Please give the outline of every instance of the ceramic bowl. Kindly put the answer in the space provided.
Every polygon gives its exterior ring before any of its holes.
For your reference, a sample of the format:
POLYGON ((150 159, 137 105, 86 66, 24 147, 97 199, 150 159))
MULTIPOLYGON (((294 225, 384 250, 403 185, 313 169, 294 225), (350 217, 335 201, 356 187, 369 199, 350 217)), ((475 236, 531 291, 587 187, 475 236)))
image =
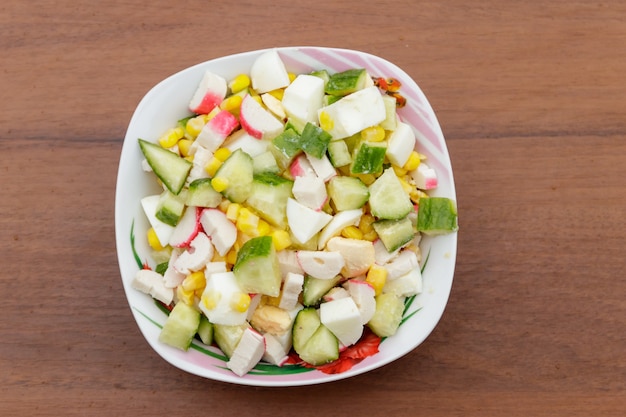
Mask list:
MULTIPOLYGON (((195 375, 229 383, 258 386, 293 386, 323 383, 351 377, 379 368, 404 356, 421 344, 432 331, 440 319, 446 306, 453 281, 457 243, 457 233, 434 237, 424 237, 421 242, 422 260, 423 292, 415 297, 404 314, 405 319, 396 334, 383 340, 378 347, 378 352, 360 361, 342 372, 321 370, 294 365, 280 367, 261 364, 241 378, 225 367, 226 358, 217 347, 204 345, 196 339, 186 353, 158 342, 159 331, 167 316, 154 300, 131 287, 131 282, 138 269, 145 263, 153 264, 145 237, 149 226, 140 206, 140 198, 160 191, 153 175, 145 172, 141 164, 143 157, 137 142, 138 138, 154 141, 167 129, 175 125, 176 121, 189 115, 188 103, 205 71, 210 70, 229 80, 241 73, 248 73, 252 63, 265 50, 257 50, 210 60, 183 70, 165 79, 152 88, 139 103, 128 126, 120 158, 116 190, 115 211, 116 243, 122 282, 132 315, 149 345, 165 360, 174 366, 195 375)), ((384 59, 367 53, 351 50, 320 47, 282 47, 277 49, 289 72, 302 73, 324 68, 333 73, 356 67, 366 68, 371 76, 398 79, 402 86, 401 92, 407 101, 406 106, 398 110, 400 117, 414 128, 417 139, 416 150, 427 156, 429 165, 437 171, 440 186, 429 194, 456 199, 454 179, 446 143, 434 112, 422 91, 411 77, 396 65, 384 59)), ((141 344, 136 349, 146 349, 141 344)))

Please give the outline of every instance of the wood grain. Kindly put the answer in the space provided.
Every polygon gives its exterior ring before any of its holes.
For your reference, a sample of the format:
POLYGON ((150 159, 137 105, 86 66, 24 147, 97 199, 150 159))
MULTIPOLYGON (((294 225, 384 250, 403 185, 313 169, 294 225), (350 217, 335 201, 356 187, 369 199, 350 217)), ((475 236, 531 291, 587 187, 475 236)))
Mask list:
POLYGON ((623 47, 626 36, 626 2, 582 2, 342 1, 209 2, 31 1, 6 0, 0 7, 1 46, 0 155, 0 246, 3 269, 0 279, 5 314, 0 321, 0 416, 210 414, 216 416, 333 415, 337 414, 392 415, 622 416, 626 410, 626 295, 624 240, 626 212, 626 64, 623 47), (322 45, 364 50, 395 62, 417 80, 434 107, 447 139, 455 174, 461 227, 455 279, 449 305, 438 327, 421 346, 393 364, 348 380, 318 386, 278 389, 241 387, 202 379, 173 368, 158 357, 142 338, 125 301, 116 260, 113 211, 117 165, 126 128, 138 100, 159 80, 190 65, 223 55, 265 47, 287 45, 322 45))

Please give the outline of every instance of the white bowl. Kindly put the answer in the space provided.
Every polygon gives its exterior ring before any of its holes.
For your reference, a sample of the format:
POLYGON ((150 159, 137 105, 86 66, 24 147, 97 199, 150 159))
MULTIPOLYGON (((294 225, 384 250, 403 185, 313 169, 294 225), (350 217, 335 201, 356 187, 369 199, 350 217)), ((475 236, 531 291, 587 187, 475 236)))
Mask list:
MULTIPOLYGON (((143 171, 141 165, 143 157, 137 142, 138 138, 154 141, 168 128, 174 126, 177 120, 189 115, 188 104, 204 72, 208 69, 228 79, 242 73, 248 73, 252 63, 264 50, 258 50, 214 59, 183 70, 165 79, 150 90, 140 102, 130 122, 122 149, 117 179, 115 209, 116 244, 122 281, 130 308, 138 326, 150 346, 166 361, 187 372, 215 380, 245 385, 266 386, 291 386, 315 384, 347 378, 381 367, 409 353, 424 341, 439 321, 447 303, 452 284, 456 257, 457 234, 423 238, 421 244, 424 292, 416 296, 405 315, 406 319, 394 336, 384 339, 379 347, 379 352, 369 357, 342 373, 328 374, 318 370, 290 366, 282 368, 270 365, 259 367, 243 377, 239 377, 226 368, 224 355, 217 348, 194 341, 189 351, 184 352, 158 342, 160 328, 166 320, 166 315, 150 297, 132 288, 130 283, 142 263, 151 261, 148 257, 150 252, 144 237, 149 226, 140 206, 140 198, 160 191, 153 175, 143 171)), ((443 196, 456 200, 453 174, 445 140, 433 110, 417 84, 399 67, 379 57, 352 50, 318 47, 282 47, 277 49, 289 71, 299 73, 325 68, 333 72, 359 67, 366 68, 372 76, 398 79, 402 86, 401 93, 407 100, 407 105, 398 111, 402 119, 413 127, 418 139, 416 149, 427 156, 429 165, 437 170, 440 186, 430 195, 443 196)))

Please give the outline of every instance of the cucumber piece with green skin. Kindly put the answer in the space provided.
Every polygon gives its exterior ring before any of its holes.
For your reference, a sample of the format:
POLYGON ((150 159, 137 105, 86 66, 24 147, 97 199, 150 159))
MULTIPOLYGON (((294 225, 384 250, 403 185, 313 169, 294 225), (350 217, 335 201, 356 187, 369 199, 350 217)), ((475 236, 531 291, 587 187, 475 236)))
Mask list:
POLYGON ((409 216, 407 216, 402 219, 396 220, 380 220, 373 223, 372 225, 378 236, 388 252, 392 252, 401 247, 413 239, 415 235, 415 230, 409 216))
POLYGON ((396 98, 389 95, 385 94, 381 96, 385 105, 386 117, 384 121, 379 124, 384 129, 388 131, 392 131, 396 129, 397 125, 397 115, 396 98))
POLYGON ((325 154, 329 143, 331 139, 331 135, 319 127, 309 122, 308 122, 301 133, 300 144, 301 149, 306 153, 319 159, 325 154))
POLYGON ((330 160, 333 166, 337 168, 348 165, 352 162, 352 158, 345 140, 337 140, 329 143, 327 149, 330 160))
POLYGON ((176 195, 180 193, 192 168, 193 164, 180 156, 158 145, 139 138, 138 140, 141 150, 147 162, 155 174, 167 188, 171 192, 176 195))
POLYGON ((285 131, 286 131, 290 129, 292 130, 299 135, 300 134, 301 134, 304 129, 306 123, 298 120, 294 118, 289 117, 286 122, 285 127, 285 131))
POLYGON ((366 69, 350 69, 348 70, 330 75, 328 82, 326 83, 325 90, 326 94, 338 96, 344 96, 364 88, 367 84, 367 79, 368 75, 366 69))
POLYGON ((420 199, 419 204, 417 220, 417 230, 427 235, 439 235, 453 232, 458 230, 458 225, 457 210, 454 201, 448 198, 440 197, 429 197, 420 199))
POLYGON ((280 169, 277 164, 275 158, 269 150, 253 157, 253 174, 256 175, 264 173, 272 173, 276 174, 280 173, 280 169))
POLYGON ((371 214, 379 219, 390 219, 395 220, 404 218, 409 213, 413 210, 413 205, 408 194, 404 190, 400 181, 392 168, 387 168, 369 187, 370 196, 369 201, 371 214))
POLYGON ((249 326, 248 324, 234 325, 227 325, 213 324, 213 339, 222 352, 229 358, 233 355, 234 351, 242 337, 244 332, 249 326))
POLYGON ((341 211, 357 209, 363 207, 369 198, 369 189, 358 177, 336 176, 331 179, 328 184, 328 194, 337 211, 341 211))
POLYGON ((245 201, 251 193, 253 176, 253 164, 251 156, 240 149, 236 149, 223 163, 218 169, 214 178, 221 178, 226 180, 227 184, 226 189, 221 192, 223 196, 234 203, 241 203, 245 201))
POLYGON ((274 297, 279 296, 282 278, 278 260, 271 236, 260 236, 248 240, 241 248, 237 254, 236 262, 233 268, 233 272, 237 281, 243 290, 248 293, 258 293, 274 297))
POLYGON ((324 80, 324 84, 326 87, 326 85, 330 79, 330 75, 327 70, 323 69, 321 70, 319 70, 311 72, 310 75, 316 76, 323 79, 324 80))
POLYGON ((176 226, 181 217, 185 208, 185 201, 178 195, 173 194, 169 190, 165 190, 160 196, 156 209, 155 217, 161 221, 171 226, 176 226))
POLYGON ((404 309, 404 298, 391 293, 382 293, 375 297, 376 303, 376 307, 374 315, 367 324, 374 334, 380 337, 386 337, 393 336, 396 332, 401 322, 404 309))
POLYGON ((187 305, 183 302, 179 302, 173 308, 165 322, 159 336, 159 341, 176 348, 186 351, 191 344, 192 340, 197 332, 200 322, 200 312, 192 306, 187 305))
POLYGON ((329 290, 338 285, 343 278, 339 275, 331 279, 319 279, 307 275, 304 279, 302 295, 302 301, 303 305, 308 307, 317 305, 321 302, 322 298, 329 290))
POLYGON ((223 197, 222 194, 214 190, 211 184, 211 178, 199 178, 190 183, 185 203, 188 206, 213 208, 217 207, 221 202, 223 197))
POLYGON ((301 144, 300 146, 301 136, 294 129, 289 128, 273 139, 270 144, 269 149, 273 154, 280 169, 283 170, 287 169, 293 160, 301 151, 301 144))
POLYGON ((198 326, 197 334, 202 342, 206 345, 211 345, 213 342, 213 334, 214 330, 213 327, 214 325, 210 322, 206 316, 201 315, 200 319, 199 328, 198 326))
POLYGON ((298 314, 294 322, 292 333, 294 350, 300 357, 304 361, 313 365, 319 365, 336 360, 339 356, 339 344, 338 340, 330 330, 321 323, 318 313, 314 308, 304 308, 298 314))
POLYGON ((284 178, 272 173, 262 173, 264 174, 255 175, 252 184, 252 189, 246 203, 257 212, 259 216, 271 224, 281 229, 285 229, 287 225, 286 209, 288 198, 292 196, 293 181, 284 178))
POLYGON ((356 174, 377 174, 383 171, 383 163, 384 163, 387 146, 385 141, 377 142, 362 141, 357 143, 353 151, 351 168, 351 173, 356 174))

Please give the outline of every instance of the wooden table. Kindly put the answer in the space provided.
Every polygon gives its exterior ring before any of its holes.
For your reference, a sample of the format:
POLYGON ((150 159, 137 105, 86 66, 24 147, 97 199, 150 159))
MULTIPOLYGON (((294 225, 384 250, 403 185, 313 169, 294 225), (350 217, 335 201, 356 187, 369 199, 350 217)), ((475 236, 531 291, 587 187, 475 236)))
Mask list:
POLYGON ((264 6, 256 2, 159 1, 140 2, 43 0, 33 2, 6 0, 0 8, 1 45, 0 249, 3 268, 0 281, 4 315, 0 321, 0 416, 79 415, 114 415, 311 416, 318 415, 413 416, 493 415, 502 416, 623 416, 626 412, 626 294, 624 242, 626 211, 626 54, 626 3, 619 1, 590 2, 492 1, 274 1, 264 6), (114 240, 114 195, 118 160, 126 127, 139 100, 157 81, 192 64, 245 50, 288 45, 334 46, 368 51, 396 63, 417 80, 437 113, 448 144, 456 178, 461 227, 455 279, 447 311, 429 339, 406 357, 366 375, 319 386, 273 389, 244 387, 206 380, 184 373, 164 362, 145 343, 127 306, 120 279, 114 240))

